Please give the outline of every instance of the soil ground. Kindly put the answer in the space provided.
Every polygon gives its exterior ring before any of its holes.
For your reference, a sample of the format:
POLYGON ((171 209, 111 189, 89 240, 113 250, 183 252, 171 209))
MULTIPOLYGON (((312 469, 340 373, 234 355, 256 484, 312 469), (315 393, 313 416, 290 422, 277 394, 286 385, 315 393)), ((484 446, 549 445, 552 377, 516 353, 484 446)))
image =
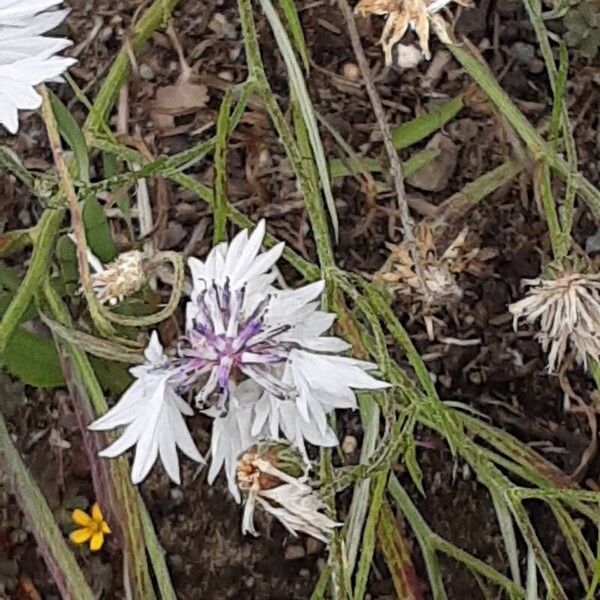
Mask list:
MULTIPOLYGON (((496 251, 478 276, 462 273, 458 280, 465 293, 459 303, 438 315, 435 341, 428 340, 422 320, 399 302, 397 310, 436 378, 443 399, 467 403, 489 416, 494 423, 530 443, 567 473, 574 472, 590 439, 586 419, 563 411, 563 393, 557 379, 543 373, 544 358, 531 332, 515 333, 506 305, 521 296, 520 279, 536 277, 549 244, 527 173, 499 190, 466 216, 471 244, 496 251), (440 339, 481 340, 476 345, 458 346, 440 339)), ((183 600, 229 598, 308 598, 323 563, 323 545, 288 537, 278 524, 261 523, 261 538, 241 537, 239 510, 221 480, 213 487, 206 485, 206 474, 183 460, 183 485, 175 488, 158 468, 141 487, 166 551, 178 597, 183 600)), ((246 69, 234 1, 182 1, 172 25, 197 84, 206 85, 206 106, 166 121, 157 116, 162 90, 176 82, 182 70, 172 38, 159 32, 140 56, 127 92, 128 133, 142 137, 151 154, 170 154, 189 148, 210 133, 225 89, 245 79, 246 69)), ((407 185, 414 206, 436 206, 468 182, 498 165, 511 153, 505 131, 456 63, 433 40, 433 60, 409 71, 385 70, 377 40, 381 22, 360 21, 362 37, 390 123, 399 124, 461 93, 468 93, 468 104, 444 130, 457 154, 439 191, 429 192, 407 185)), ((70 509, 81 498, 92 499, 90 476, 67 393, 25 389, 3 377, 9 416, 19 447, 67 532, 70 509)), ((230 193, 236 205, 255 220, 266 216, 270 229, 303 255, 315 258, 306 218, 291 169, 258 101, 252 105, 235 135, 229 161, 230 193)), ((358 153, 374 157, 381 152, 380 138, 363 85, 351 76, 355 60, 342 18, 333 2, 298 2, 312 63, 309 85, 315 107, 358 153)), ((427 430, 418 431, 426 497, 412 495, 433 530, 498 568, 506 568, 491 499, 465 466, 453 459, 444 443, 427 430)), ((543 130, 551 111, 551 94, 532 29, 520 2, 479 0, 475 9, 462 11, 455 28, 479 48, 508 93, 536 126, 543 130)), ((336 253, 340 266, 368 274, 378 271, 387 257, 386 243, 402 239, 393 195, 380 196, 374 209, 354 178, 335 181, 335 194, 342 230, 336 253)), ((124 0, 70 0, 71 14, 64 28, 74 42, 79 61, 71 74, 92 98, 143 2, 124 0)), ((4 491, 0 496, 0 582, 9 598, 54 597, 58 596, 13 499, 4 491)), ((567 103, 574 122, 580 167, 595 186, 600 184, 599 66, 576 58, 571 67, 567 103)), ((186 191, 161 187, 160 225, 155 235, 162 248, 184 249, 203 257, 210 245, 210 212, 186 191)), ((77 550, 103 598, 123 598, 121 565, 110 543, 97 556, 77 550)), ((3 174, 0 216, 7 229, 35 223, 41 209, 25 190, 3 174)), ((531 513, 571 598, 581 597, 576 575, 550 517, 539 506, 531 513)), ((3 139, 34 169, 50 168, 50 157, 39 115, 26 120, 17 138, 3 139)), ((264 20, 257 16, 263 53, 273 87, 285 106, 285 68, 264 20)), ((477 582, 451 562, 444 564, 445 582, 450 600, 482 598, 477 582)), ((372 599, 394 598, 393 584, 379 555, 368 588, 372 599)), ((576 213, 576 240, 584 248, 597 229, 583 208, 576 213)), ((361 438, 358 416, 349 412, 339 419, 339 435, 361 438)), ((573 388, 590 401, 590 384, 576 368, 567 375, 573 388)), ((191 169, 193 176, 209 185, 213 179, 210 159, 191 169)), ((195 417, 192 426, 202 451, 209 444, 202 417, 195 417)), ((583 477, 594 486, 600 469, 595 457, 583 477)), ((417 546, 412 548, 418 574, 426 581, 417 546)), ((334 142, 323 133, 329 156, 338 154, 334 142)), ((59 92, 65 101, 72 100, 65 85, 59 92)), ((74 113, 84 119, 82 107, 72 102, 74 113)), ((401 152, 405 159, 425 144, 401 152)), ((350 464, 358 459, 358 452, 345 457, 350 464)), ((340 506, 342 517, 348 500, 342 496, 340 506)))

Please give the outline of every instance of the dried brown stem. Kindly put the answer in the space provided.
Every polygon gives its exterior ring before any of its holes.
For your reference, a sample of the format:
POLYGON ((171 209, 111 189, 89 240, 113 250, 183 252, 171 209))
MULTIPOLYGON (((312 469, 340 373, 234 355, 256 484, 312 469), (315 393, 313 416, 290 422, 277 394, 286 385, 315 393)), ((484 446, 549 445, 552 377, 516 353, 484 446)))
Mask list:
POLYGON ((391 131, 389 126, 380 96, 376 89, 360 38, 352 10, 349 5, 347 0, 337 0, 338 5, 344 17, 351 42, 356 58, 377 122, 382 134, 384 146, 389 161, 391 174, 398 204, 400 218, 402 225, 405 243, 409 247, 416 271, 425 284, 425 289, 429 292, 424 275, 421 258, 416 250, 414 231, 414 224, 410 214, 407 200, 401 163, 392 139, 391 131))

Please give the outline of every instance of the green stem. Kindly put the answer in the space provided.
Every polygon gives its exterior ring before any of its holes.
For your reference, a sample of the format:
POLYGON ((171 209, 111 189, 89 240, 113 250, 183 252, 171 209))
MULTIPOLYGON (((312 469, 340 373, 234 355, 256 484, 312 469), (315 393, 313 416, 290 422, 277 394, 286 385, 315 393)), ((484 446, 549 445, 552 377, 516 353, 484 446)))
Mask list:
POLYGON ((311 174, 307 170, 307 160, 303 158, 301 149, 287 123, 267 80, 260 52, 252 8, 251 0, 238 0, 238 9, 241 21, 250 79, 255 81, 257 91, 263 101, 288 156, 298 180, 305 201, 308 209, 320 263, 327 279, 327 267, 333 267, 335 263, 329 238, 326 214, 318 191, 315 187, 311 174))
POLYGON ((122 85, 128 76, 130 69, 130 52, 137 53, 144 47, 152 34, 159 27, 166 24, 172 12, 179 3, 179 0, 155 0, 153 4, 148 8, 136 24, 130 41, 122 47, 109 72, 96 96, 92 109, 84 125, 84 129, 87 136, 101 130, 111 110, 115 103, 122 85))
POLYGON ((30 264, 22 282, 5 312, 0 325, 0 355, 3 354, 12 335, 20 323, 48 271, 52 254, 52 249, 64 215, 64 210, 46 209, 42 215, 37 227, 36 243, 33 250, 30 264))
POLYGON ((441 229, 447 227, 449 223, 456 223, 469 211, 485 198, 502 186, 508 184, 527 166, 514 159, 510 159, 498 167, 482 175, 473 181, 466 184, 462 189, 445 200, 439 207, 433 221, 433 229, 441 229))
POLYGON ((563 237, 552 189, 550 169, 546 162, 538 162, 534 168, 534 184, 537 196, 539 197, 544 213, 549 232, 552 250, 555 259, 558 259, 566 254, 566 249, 563 248, 563 237))
POLYGON ((215 245, 226 240, 226 224, 227 220, 226 213, 226 209, 228 202, 228 166, 227 162, 229 134, 229 123, 231 115, 231 108, 233 95, 231 87, 225 94, 219 110, 216 129, 215 157, 214 161, 215 179, 213 211, 214 226, 213 237, 213 244, 215 245))
MULTIPOLYGON (((150 600, 155 597, 149 573, 145 551, 147 547, 154 571, 161 583, 161 592, 163 600, 175 600, 176 596, 168 579, 168 570, 157 535, 151 528, 151 520, 137 490, 131 483, 129 477, 129 467, 125 458, 121 457, 110 462, 110 474, 113 485, 114 501, 113 511, 119 516, 123 528, 125 549, 129 557, 128 566, 133 572, 134 593, 139 600, 150 600)), ((83 383, 96 416, 104 414, 108 408, 104 395, 88 358, 82 350, 67 341, 66 346, 78 377, 83 383)), ((55 320, 67 327, 72 327, 70 315, 58 295, 49 282, 45 280, 43 290, 45 298, 55 320)))
MULTIPOLYGON (((564 180, 572 175, 572 184, 575 190, 587 204, 596 218, 600 218, 600 191, 579 172, 573 173, 571 166, 568 161, 558 154, 550 144, 546 142, 514 104, 489 71, 472 53, 463 46, 446 41, 446 45, 455 58, 488 96, 502 114, 516 130, 528 147, 534 160, 545 160, 564 180)), ((443 31, 441 39, 447 39, 447 32, 443 31)))
POLYGON ((388 472, 376 475, 370 502, 369 511, 366 521, 362 540, 360 560, 358 565, 353 598, 356 600, 362 600, 366 593, 368 578, 375 549, 377 527, 379 520, 379 515, 385 496, 388 478, 388 472))
POLYGON ((0 413, 0 463, 3 471, 18 500, 19 505, 25 516, 48 568, 64 600, 92 600, 96 597, 90 588, 71 550, 68 546, 40 489, 28 471, 12 441, 3 417, 0 413))

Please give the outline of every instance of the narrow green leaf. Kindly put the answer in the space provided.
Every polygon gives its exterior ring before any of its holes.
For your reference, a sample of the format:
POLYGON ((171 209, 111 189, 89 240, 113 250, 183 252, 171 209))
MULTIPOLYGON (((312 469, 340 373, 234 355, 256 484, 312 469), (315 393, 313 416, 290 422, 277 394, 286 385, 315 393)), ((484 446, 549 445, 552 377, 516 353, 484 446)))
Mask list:
MULTIPOLYGON (((384 172, 386 168, 381 160, 370 158, 360 159, 360 167, 349 162, 348 164, 339 159, 334 159, 330 161, 329 166, 332 179, 350 175, 358 175, 363 171, 374 173, 384 172)), ((428 148, 414 154, 409 158, 402 162, 403 173, 405 177, 409 177, 425 166, 429 164, 439 156, 440 151, 432 148, 428 148)), ((388 183, 378 182, 378 186, 381 186, 381 191, 391 189, 388 183)))
POLYGON ((406 448, 404 452, 404 463, 413 482, 422 495, 425 496, 425 491, 422 482, 422 472, 418 463, 416 455, 416 447, 413 435, 406 437, 406 448))
MULTIPOLYGON (((353 572, 362 538, 362 531, 368 510, 370 491, 370 478, 355 484, 351 505, 346 520, 347 526, 345 538, 348 567, 349 573, 353 572)), ((361 449, 361 463, 366 462, 374 452, 379 435, 380 421, 380 410, 374 398, 369 394, 360 394, 358 400, 364 432, 364 437, 361 449)))
POLYGON ((59 528, 41 490, 27 469, 11 439, 3 417, 0 414, 0 465, 9 485, 16 496, 20 508, 25 516, 45 563, 59 590, 61 597, 82 600, 93 600, 96 596, 90 588, 82 572, 72 551, 65 540, 64 534, 59 528))
POLYGON ((568 68, 568 53, 564 44, 561 44, 559 54, 559 68, 557 73, 555 82, 554 99, 552 107, 552 113, 550 123, 550 139, 554 141, 559 137, 563 117, 565 108, 565 99, 567 82, 568 68))
POLYGON ((365 523, 362 541, 360 557, 357 568, 356 581, 354 591, 354 600, 362 600, 365 596, 369 574, 371 569, 376 540, 377 525, 379 520, 379 513, 384 500, 388 477, 386 472, 375 477, 370 501, 369 510, 365 523))
POLYGON ((305 71, 309 71, 309 55, 302 27, 294 0, 278 0, 280 8, 281 8, 290 31, 293 43, 302 60, 305 71))
POLYGON ((391 574, 397 597, 403 600, 419 600, 423 598, 420 589, 420 582, 417 577, 407 544, 397 525, 394 515, 387 501, 382 506, 378 528, 378 536, 386 563, 391 574))
POLYGON ((77 179, 83 182, 89 182, 90 178, 90 167, 88 151, 84 136, 79 126, 67 108, 57 96, 48 89, 49 98, 61 135, 66 141, 73 152, 77 168, 77 179))
POLYGON ((526 600, 539 600, 538 587, 537 569, 536 562, 536 558, 533 550, 529 546, 527 556, 527 569, 526 596, 526 600))
POLYGON ((401 485, 395 475, 391 474, 388 484, 388 489, 398 508, 406 518, 416 538, 422 552, 431 588, 431 593, 434 600, 447 600, 447 596, 443 585, 442 574, 436 553, 435 546, 432 542, 433 534, 401 485))
POLYGON ((511 513, 503 498, 495 491, 490 490, 495 510, 507 553, 512 576, 513 580, 517 585, 521 585, 521 578, 520 574, 518 550, 513 521, 511 513))
POLYGON ((31 190, 34 188, 35 182, 34 176, 26 169, 18 155, 10 148, 6 146, 0 146, 0 165, 7 170, 24 184, 31 190))
POLYGON ((90 250, 104 263, 108 263, 116 257, 117 250, 112 238, 107 218, 100 203, 97 198, 92 196, 87 198, 84 203, 82 215, 86 237, 90 250))
POLYGON ((213 243, 216 244, 226 240, 226 224, 227 222, 226 213, 228 202, 228 166, 227 162, 228 152, 228 143, 230 130, 229 126, 231 115, 231 107, 233 98, 231 89, 226 92, 219 109, 216 130, 215 159, 214 167, 215 173, 214 198, 213 218, 214 222, 213 243))
POLYGON ((295 55, 286 31, 277 13, 270 0, 259 0, 271 27, 278 46, 281 52, 288 71, 290 84, 293 88, 307 129, 309 138, 326 203, 336 239, 338 238, 339 232, 338 218, 335 203, 332 192, 325 152, 318 128, 314 110, 302 72, 295 55))
POLYGON ((442 127, 457 115, 464 105, 463 96, 457 96, 442 106, 430 112, 415 118, 392 129, 392 142, 397 150, 403 149, 421 141, 442 127))

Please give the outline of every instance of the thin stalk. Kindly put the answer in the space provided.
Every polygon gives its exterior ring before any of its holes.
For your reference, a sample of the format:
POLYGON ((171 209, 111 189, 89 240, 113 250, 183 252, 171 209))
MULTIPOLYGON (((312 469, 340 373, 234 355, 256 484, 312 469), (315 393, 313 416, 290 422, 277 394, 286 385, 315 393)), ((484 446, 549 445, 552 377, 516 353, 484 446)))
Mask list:
POLYGON ((166 24, 172 12, 179 3, 179 0, 155 0, 136 24, 129 42, 122 47, 100 89, 97 94, 91 111, 84 125, 86 137, 102 129, 110 111, 115 103, 122 85, 128 76, 130 69, 130 52, 137 53, 144 47, 152 34, 157 28, 166 24))
POLYGON ((352 11, 347 0, 337 0, 338 6, 345 20, 353 50, 380 130, 383 138, 383 143, 389 160, 390 170, 397 198, 399 211, 404 233, 404 239, 411 248, 414 244, 413 223, 408 206, 401 163, 393 140, 392 135, 382 103, 374 84, 352 11))
POLYGON ((217 120, 214 169, 215 175, 213 213, 214 222, 213 241, 214 245, 226 240, 226 207, 228 203, 228 167, 227 162, 229 134, 229 125, 233 95, 231 87, 225 94, 220 107, 217 120))
POLYGON ((515 129, 528 147, 534 160, 544 160, 565 180, 572 175, 572 185, 575 190, 587 204, 596 218, 600 218, 600 191, 579 172, 573 172, 568 161, 558 154, 550 144, 546 142, 514 104, 489 71, 486 65, 484 65, 468 50, 466 45, 460 45, 452 41, 446 28, 442 28, 439 22, 433 22, 440 33, 440 38, 455 58, 488 96, 500 112, 515 129))
POLYGON ((404 239, 411 255, 417 275, 424 284, 424 290, 427 297, 431 294, 424 272, 423 259, 417 250, 414 232, 414 223, 410 214, 404 182, 403 171, 396 147, 402 143, 396 135, 396 144, 385 113, 381 99, 375 86, 360 38, 352 10, 347 0, 337 0, 338 6, 344 18, 354 52, 383 140, 384 147, 389 161, 389 168, 397 200, 400 219, 402 226, 404 239))
POLYGON ((8 343, 21 321, 48 271, 52 254, 52 249, 65 213, 62 209, 46 209, 43 213, 37 226, 36 238, 30 264, 22 282, 6 310, 0 324, 0 356, 5 352, 8 343))
POLYGON ((379 515, 385 496, 385 491, 387 486, 388 472, 378 475, 374 478, 374 482, 369 509, 364 529, 360 557, 358 565, 353 598, 356 600, 362 600, 366 593, 368 578, 371 568, 375 548, 377 533, 377 527, 379 520, 379 515))
POLYGON ((12 441, 3 417, 0 413, 0 463, 10 486, 16 495, 19 506, 24 514, 45 562, 64 600, 94 600, 95 596, 88 584, 71 550, 68 546, 40 489, 28 471, 12 441))
POLYGON ((238 0, 238 10, 241 22, 250 79, 255 82, 257 92, 260 96, 266 108, 289 158, 299 183, 305 202, 310 203, 307 207, 311 221, 311 225, 323 274, 327 278, 328 268, 333 267, 335 263, 327 226, 327 219, 318 190, 315 190, 310 174, 306 172, 306 164, 299 147, 271 90, 266 75, 260 52, 252 7, 251 0, 238 0))
MULTIPOLYGON (((110 473, 113 484, 114 502, 113 511, 118 515, 123 528, 125 552, 128 556, 128 565, 133 573, 133 588, 137 598, 141 600, 150 600, 155 597, 149 573, 145 551, 147 547, 157 579, 161 584, 161 592, 163 600, 176 600, 172 585, 164 578, 168 571, 163 552, 155 532, 151 531, 151 521, 137 489, 131 484, 129 476, 129 466, 123 456, 110 461, 110 473)), ((66 343, 75 371, 87 390, 88 397, 97 416, 104 414, 108 408, 104 395, 88 358, 84 352, 72 344, 66 343)), ((60 298, 47 280, 43 288, 44 296, 55 320, 68 327, 72 327, 70 316, 60 298)))
POLYGON ((92 286, 90 268, 87 256, 88 250, 82 215, 77 196, 63 153, 58 127, 52 108, 49 95, 46 86, 41 86, 43 120, 46 125, 49 141, 62 190, 65 196, 71 219, 71 223, 76 242, 76 249, 80 279, 89 308, 92 319, 100 331, 108 337, 114 337, 114 330, 97 304, 92 286))
POLYGON ((542 161, 537 163, 534 169, 534 190, 537 197, 542 206, 548 228, 552 250, 555 260, 566 254, 563 248, 563 236, 556 208, 556 204, 553 196, 550 169, 547 163, 542 161))

